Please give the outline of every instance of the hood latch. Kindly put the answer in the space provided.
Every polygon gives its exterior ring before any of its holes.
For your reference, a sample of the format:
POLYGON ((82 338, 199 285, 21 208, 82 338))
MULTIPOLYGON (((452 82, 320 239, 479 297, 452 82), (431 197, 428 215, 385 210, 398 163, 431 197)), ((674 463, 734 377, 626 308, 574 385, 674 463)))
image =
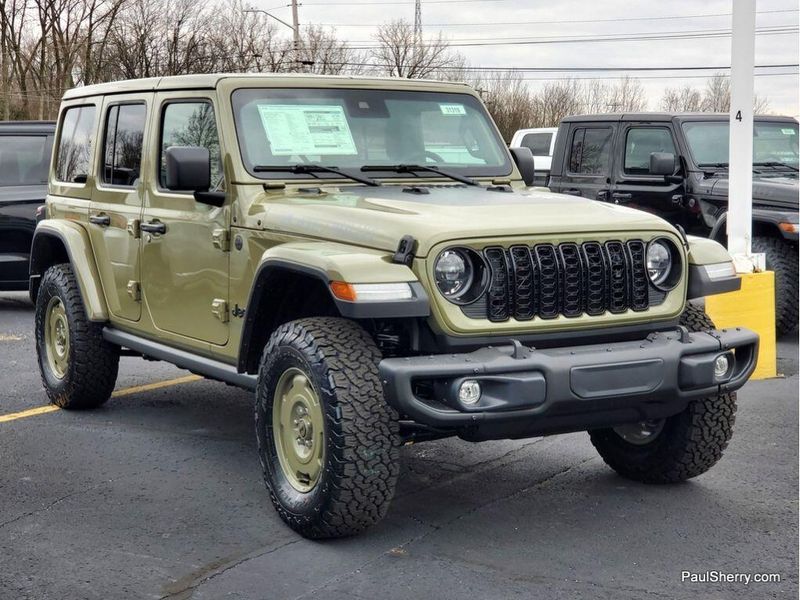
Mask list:
POLYGON ((409 235, 404 235, 399 242, 397 249, 393 257, 392 262, 398 264, 402 264, 410 267, 413 261, 415 249, 417 242, 413 236, 409 235))

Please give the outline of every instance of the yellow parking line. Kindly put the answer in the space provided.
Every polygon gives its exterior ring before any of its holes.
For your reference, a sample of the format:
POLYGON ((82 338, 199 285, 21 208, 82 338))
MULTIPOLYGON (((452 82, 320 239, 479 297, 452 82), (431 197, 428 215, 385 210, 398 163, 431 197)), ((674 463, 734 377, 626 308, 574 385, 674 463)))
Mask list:
POLYGON ((183 377, 139 386, 135 386, 118 390, 112 393, 112 398, 120 397, 142 392, 188 383, 204 379, 200 376, 196 375, 189 375, 183 377))
MULTIPOLYGON (((149 391, 196 381, 203 379, 201 376, 195 375, 186 376, 164 381, 121 389, 112 393, 112 397, 120 397, 142 392, 149 391)), ((49 413, 59 410, 59 407, 52 405, 47 405, 4 415, 0 415, 0 423, 8 422, 33 416, 49 413)))
POLYGON ((0 423, 6 422, 52 412, 59 410, 59 407, 52 405, 48 405, 46 406, 42 406, 19 412, 4 415, 0 415, 0 423))

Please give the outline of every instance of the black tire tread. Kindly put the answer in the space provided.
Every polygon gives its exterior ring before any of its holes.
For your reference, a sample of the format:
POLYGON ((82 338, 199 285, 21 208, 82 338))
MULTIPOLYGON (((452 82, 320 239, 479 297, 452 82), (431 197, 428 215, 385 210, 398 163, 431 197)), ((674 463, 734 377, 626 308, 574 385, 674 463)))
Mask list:
POLYGON ((752 251, 766 254, 767 268, 775 272, 775 295, 776 331, 779 336, 795 331, 798 326, 798 252, 797 246, 780 238, 759 236, 752 239, 752 251))
MULTIPOLYGON (((637 447, 625 441, 611 429, 590 431, 590 440, 606 464, 622 476, 639 482, 660 484, 680 482, 702 474, 719 461, 732 436, 736 410, 736 393, 723 393, 690 402, 684 411, 668 419, 657 439, 646 446, 637 447)), ((701 308, 688 304, 681 318, 681 323, 691 331, 701 331, 714 328, 714 324, 701 308)))
POLYGON ((314 520, 296 516, 285 509, 270 486, 262 442, 259 435, 259 452, 270 497, 281 518, 291 527, 305 537, 313 539, 350 536, 360 532, 384 518, 392 498, 399 472, 399 444, 397 415, 385 401, 377 367, 381 357, 380 351, 366 331, 354 322, 339 318, 318 317, 299 320, 283 324, 273 333, 262 355, 260 374, 268 372, 271 358, 279 345, 289 344, 310 359, 311 367, 325 373, 328 387, 323 393, 328 397, 326 423, 336 419, 338 434, 328 429, 336 460, 330 462, 332 484, 324 507, 314 520))
POLYGON ((102 323, 90 321, 87 317, 77 280, 70 264, 64 263, 51 266, 45 273, 42 279, 36 306, 36 339, 41 378, 50 402, 64 409, 91 409, 101 406, 109 399, 116 383, 119 361, 119 349, 102 338, 102 323), (71 353, 69 370, 61 384, 55 387, 48 382, 44 372, 47 367, 43 335, 46 304, 52 296, 51 290, 55 291, 61 298, 68 316, 71 353))

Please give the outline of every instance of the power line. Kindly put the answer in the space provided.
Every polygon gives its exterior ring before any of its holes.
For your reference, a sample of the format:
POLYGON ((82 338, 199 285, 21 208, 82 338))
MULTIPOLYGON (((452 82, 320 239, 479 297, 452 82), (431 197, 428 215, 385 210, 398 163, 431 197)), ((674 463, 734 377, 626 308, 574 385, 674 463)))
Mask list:
MULTIPOLYGON (((599 36, 594 36, 550 38, 527 38, 514 41, 498 40, 491 38, 471 38, 477 41, 447 42, 450 47, 510 46, 529 45, 597 43, 612 42, 647 41, 730 38, 731 30, 693 30, 695 31, 671 32, 657 33, 645 32, 629 35, 609 34, 605 37, 599 36)), ((777 26, 769 29, 764 28, 755 30, 756 35, 787 35, 797 33, 800 29, 796 27, 785 27, 777 26)), ((374 45, 351 46, 352 49, 367 50, 380 48, 382 46, 374 45)), ((354 44, 369 43, 365 41, 355 41, 354 44)))
MULTIPOLYGON (((631 72, 687 71, 708 71, 721 72, 730 70, 730 64, 720 66, 668 66, 646 67, 524 67, 470 66, 446 66, 440 67, 436 70, 446 70, 460 72, 506 72, 543 73, 577 73, 600 72, 618 72, 622 73, 631 72)), ((755 65, 755 69, 776 68, 795 68, 800 67, 800 63, 777 64, 755 65)), ((386 65, 371 63, 347 62, 338 62, 333 64, 348 66, 355 66, 379 68, 385 68, 386 65)))
MULTIPOLYGON (((377 5, 408 5, 414 3, 415 0, 388 0, 390 1, 366 2, 336 1, 332 2, 312 3, 303 2, 303 6, 329 6, 336 5, 363 6, 365 7, 377 5)), ((426 0, 426 4, 455 4, 466 3, 489 2, 504 2, 509 0, 426 0)))
MULTIPOLYGON (((608 18, 602 19, 572 20, 517 21, 513 22, 478 22, 456 23, 429 23, 428 27, 451 27, 496 26, 546 25, 553 24, 577 24, 611 22, 655 21, 670 20, 680 20, 719 17, 731 16, 733 13, 715 13, 711 14, 685 15, 650 17, 608 18)), ((381 24, 349 23, 321 23, 317 25, 339 27, 379 27, 381 24)), ((800 12, 798 9, 786 9, 782 10, 757 11, 757 14, 795 13, 800 12)))

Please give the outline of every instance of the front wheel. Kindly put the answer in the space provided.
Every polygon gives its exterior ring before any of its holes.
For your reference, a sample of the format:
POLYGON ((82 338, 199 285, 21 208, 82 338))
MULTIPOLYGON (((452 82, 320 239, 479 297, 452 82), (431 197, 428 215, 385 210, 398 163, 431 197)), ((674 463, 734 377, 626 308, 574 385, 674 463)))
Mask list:
MULTIPOLYGON (((633 480, 648 483, 670 483, 683 481, 704 473, 718 462, 732 435, 736 409, 736 395, 732 393, 722 393, 691 401, 682 412, 666 419, 646 421, 590 432, 591 441, 605 462, 620 475, 633 480)), ((713 322, 701 309, 688 304, 681 318, 681 324, 693 331, 715 328, 713 322)))
POLYGON ((775 297, 776 329, 777 335, 784 335, 797 329, 798 323, 798 250, 796 245, 775 237, 754 237, 752 241, 752 252, 765 253, 766 268, 775 272, 775 297))
POLYGON ((284 324, 273 333, 261 359, 256 395, 255 423, 259 454, 266 484, 272 501, 281 518, 294 530, 307 538, 331 538, 355 534, 379 521, 386 513, 393 494, 399 470, 399 444, 397 416, 384 399, 377 366, 381 356, 374 342, 358 324, 340 318, 310 318, 284 324))

